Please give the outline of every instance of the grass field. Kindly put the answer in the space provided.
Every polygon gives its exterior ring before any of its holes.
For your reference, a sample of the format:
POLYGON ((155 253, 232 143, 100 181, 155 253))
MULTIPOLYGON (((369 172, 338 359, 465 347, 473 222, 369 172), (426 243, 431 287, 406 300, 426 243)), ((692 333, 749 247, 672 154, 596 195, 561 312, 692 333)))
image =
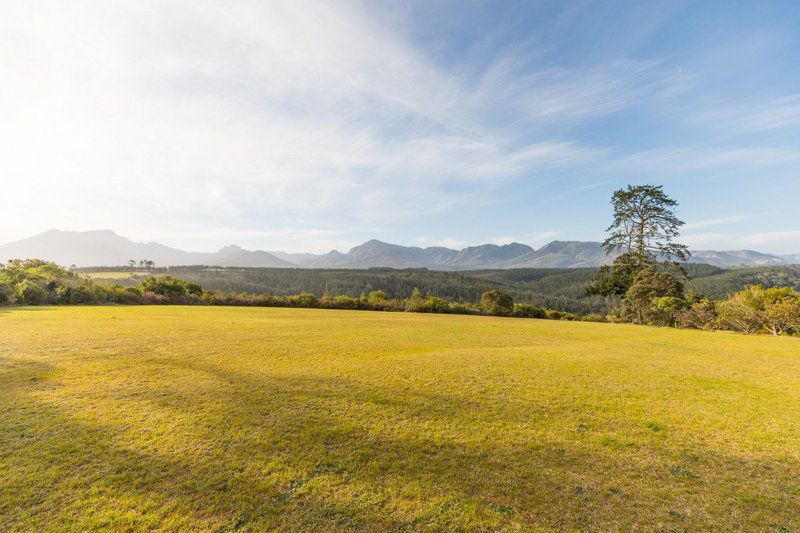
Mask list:
POLYGON ((800 340, 602 324, 460 316, 289 309, 131 306, 0 309, 0 530, 117 529, 424 529, 747 529, 793 531, 800 529, 800 340))
POLYGON ((95 280, 114 280, 141 279, 147 278, 150 274, 145 272, 129 272, 110 271, 106 272, 91 272, 81 274, 95 280))

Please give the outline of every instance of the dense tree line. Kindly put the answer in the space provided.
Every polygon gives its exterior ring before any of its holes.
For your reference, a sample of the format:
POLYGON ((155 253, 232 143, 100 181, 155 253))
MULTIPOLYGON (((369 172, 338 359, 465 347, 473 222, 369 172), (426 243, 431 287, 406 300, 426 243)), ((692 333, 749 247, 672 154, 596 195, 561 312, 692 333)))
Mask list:
POLYGON ((691 290, 684 292, 682 283, 669 271, 646 268, 636 274, 620 300, 620 304, 611 314, 587 313, 581 315, 560 310, 547 309, 525 302, 516 302, 512 295, 495 288, 482 292, 472 301, 448 299, 413 288, 407 297, 395 297, 380 289, 364 292, 357 296, 331 293, 327 289, 321 296, 308 292, 282 295, 214 290, 206 291, 200 284, 167 275, 150 276, 128 287, 113 283, 97 283, 77 273, 41 260, 15 260, 0 266, 0 305, 93 304, 169 304, 285 307, 466 314, 571 320, 632 322, 642 324, 702 329, 725 329, 747 333, 800 334, 800 294, 792 287, 765 288, 759 285, 749 286, 725 300, 714 301, 691 290))
MULTIPOLYGON (((306 291, 320 297, 327 293, 355 297, 380 289, 391 298, 408 298, 416 286, 425 294, 430 293, 453 301, 476 302, 484 292, 497 289, 508 294, 517 302, 584 315, 593 313, 607 316, 620 305, 621 295, 584 296, 584 289, 598 272, 598 268, 575 268, 561 269, 539 268, 453 272, 432 271, 424 269, 370 269, 366 270, 324 269, 211 267, 193 266, 187 267, 156 268, 152 273, 156 275, 166 274, 202 285, 205 289, 260 294, 291 295, 306 291)), ((790 286, 800 289, 800 267, 763 267, 728 270, 704 264, 683 264, 689 279, 684 288, 717 300, 724 299, 748 285, 761 285, 765 287, 790 286)), ((108 280, 124 285, 136 286, 147 273, 123 267, 78 269, 82 272, 136 272, 131 278, 108 280)))
MULTIPOLYGON (((452 300, 429 294, 424 294, 415 287, 407 298, 393 298, 380 289, 356 296, 326 293, 320 296, 305 291, 298 294, 281 295, 214 290, 206 291, 199 284, 167 275, 149 276, 134 286, 124 286, 114 283, 96 283, 90 279, 52 263, 38 260, 14 260, 5 265, 0 265, 0 304, 36 305, 57 304, 167 304, 290 307, 434 313, 473 314, 566 320, 579 320, 579 315, 567 312, 540 308, 527 303, 515 303, 511 296, 495 289, 484 292, 473 302, 452 300)), ((589 319, 603 319, 598 315, 591 315, 589 319)))
MULTIPOLYGON (((579 271, 594 271, 594 269, 573 269, 569 272, 550 269, 524 269, 528 271, 536 270, 543 276, 573 276, 575 279, 565 279, 550 286, 543 280, 536 284, 514 281, 497 274, 505 271, 484 271, 452 272, 421 269, 401 269, 379 268, 358 270, 346 269, 248 268, 188 266, 155 269, 154 274, 167 274, 202 285, 205 289, 258 294, 290 295, 306 292, 320 296, 334 294, 356 297, 379 289, 393 299, 409 298, 416 287, 424 294, 433 294, 452 301, 475 302, 487 291, 498 290, 511 295, 516 302, 578 314, 608 314, 618 302, 615 298, 595 297, 585 298, 582 293, 582 287, 591 276, 579 271), (567 294, 560 292, 558 286, 565 283, 579 287, 567 294)), ((81 269, 82 272, 111 271, 115 269, 81 269)), ((138 280, 114 280, 124 284, 137 284, 138 280)), ((122 267, 117 271, 127 271, 122 267)))

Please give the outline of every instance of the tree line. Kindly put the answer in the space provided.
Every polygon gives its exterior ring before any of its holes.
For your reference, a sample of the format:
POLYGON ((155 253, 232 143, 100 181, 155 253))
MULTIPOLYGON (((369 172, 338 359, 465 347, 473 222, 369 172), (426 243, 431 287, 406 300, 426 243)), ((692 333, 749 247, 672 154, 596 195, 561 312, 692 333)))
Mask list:
POLYGON ((231 292, 218 290, 206 291, 199 284, 165 275, 147 277, 135 286, 125 286, 115 283, 96 283, 91 279, 52 263, 40 260, 13 260, 0 265, 0 305, 118 304, 141 305, 153 305, 164 304, 283 307, 315 308, 432 313, 475 314, 568 320, 603 320, 601 315, 580 316, 574 313, 542 308, 526 303, 515 303, 511 296, 497 290, 490 290, 483 293, 477 302, 453 301, 429 294, 425 295, 416 287, 408 298, 390 298, 383 290, 375 290, 357 297, 324 293, 321 297, 307 292, 289 295, 277 295, 262 293, 231 292))
MULTIPOLYGON (((0 305, 109 304, 150 305, 164 304, 287 307, 484 315, 543 319, 623 322, 700 329, 725 329, 747 333, 800 334, 800 294, 792 287, 764 288, 757 285, 748 287, 725 300, 715 301, 691 291, 683 292, 682 283, 671 273, 660 270, 653 264, 631 277, 630 284, 623 294, 621 306, 608 315, 590 313, 581 315, 564 311, 543 308, 524 302, 515 302, 513 296, 495 288, 484 292, 477 301, 455 301, 413 289, 410 296, 402 298, 390 297, 384 290, 375 290, 356 296, 323 292, 322 297, 306 292, 284 295, 213 290, 207 292, 200 284, 164 275, 147 277, 136 285, 127 287, 114 283, 96 283, 91 279, 52 263, 39 260, 13 260, 0 266, 0 305)), ((612 267, 597 275, 597 281, 604 282, 615 273, 612 267)))

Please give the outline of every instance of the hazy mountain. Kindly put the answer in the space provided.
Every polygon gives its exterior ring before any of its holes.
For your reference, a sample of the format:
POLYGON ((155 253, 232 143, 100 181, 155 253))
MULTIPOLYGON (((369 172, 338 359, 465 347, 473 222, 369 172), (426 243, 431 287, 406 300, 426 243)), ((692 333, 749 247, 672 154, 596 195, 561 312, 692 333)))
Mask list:
POLYGON ((567 241, 552 241, 538 250, 534 250, 511 261, 507 261, 497 265, 497 268, 561 268, 592 267, 610 262, 614 256, 607 256, 601 243, 597 242, 567 241))
POLYGON ((496 265, 508 262, 513 262, 526 255, 535 251, 529 246, 518 243, 512 243, 503 245, 488 244, 466 248, 460 251, 451 264, 461 269, 503 268, 496 265))
POLYGON ((516 243, 501 246, 490 244, 466 248, 460 251, 441 247, 409 247, 391 244, 376 240, 372 240, 353 248, 345 254, 333 251, 307 263, 306 266, 318 268, 365 268, 380 267, 403 268, 426 268, 444 270, 458 270, 488 268, 499 262, 510 260, 533 250, 529 246, 516 243))
POLYGON ((700 263, 706 263, 725 268, 748 266, 776 266, 797 263, 797 261, 791 259, 791 256, 784 257, 748 250, 715 251, 711 250, 700 250, 692 252, 691 262, 700 263))
POLYGON ((380 267, 403 268, 435 268, 444 264, 457 255, 457 251, 439 247, 433 248, 408 247, 391 244, 376 240, 371 240, 349 250, 345 255, 335 250, 323 255, 312 261, 306 263, 307 266, 317 268, 365 268, 380 267))
MULTIPOLYGON (((43 258, 63 265, 94 266, 112 266, 127 265, 129 260, 150 259, 158 266, 194 265, 257 267, 290 267, 358 269, 378 267, 405 268, 426 268, 434 270, 456 270, 534 268, 564 268, 591 267, 610 262, 614 257, 606 255, 601 242, 553 241, 538 249, 519 243, 502 245, 488 244, 456 250, 443 247, 410 247, 370 240, 343 253, 335 250, 325 254, 270 252, 260 250, 249 251, 235 245, 227 246, 216 252, 189 252, 155 243, 136 243, 109 230, 79 232, 51 230, 39 235, 0 246, 0 261, 15 258, 43 258)), ((760 266, 800 264, 800 254, 780 256, 747 250, 721 251, 702 250, 693 252, 691 263, 706 263, 725 268, 744 266, 760 266)))
POLYGON ((297 265, 293 263, 277 257, 270 253, 262 250, 251 251, 245 250, 238 246, 234 245, 230 245, 221 249, 214 254, 207 254, 209 256, 202 264, 217 266, 265 267, 296 267, 297 265))
POLYGON ((273 251, 271 250, 267 252, 280 259, 300 266, 304 266, 320 257, 320 254, 304 253, 290 253, 279 251, 273 251))
POLYGON ((15 258, 37 258, 49 260, 65 266, 74 264, 78 266, 114 266, 127 265, 129 260, 147 259, 154 261, 157 266, 194 265, 280 267, 294 267, 295 265, 263 251, 246 251, 237 246, 228 246, 215 253, 188 252, 153 242, 145 243, 136 243, 109 230, 77 232, 69 231, 51 230, 32 237, 0 246, 0 260, 4 261, 15 258))

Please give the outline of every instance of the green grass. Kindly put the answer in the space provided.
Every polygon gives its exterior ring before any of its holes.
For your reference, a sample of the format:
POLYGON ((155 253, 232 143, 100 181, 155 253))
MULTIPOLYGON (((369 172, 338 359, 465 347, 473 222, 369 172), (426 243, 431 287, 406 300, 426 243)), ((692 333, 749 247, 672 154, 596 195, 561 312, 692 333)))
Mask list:
POLYGON ((149 273, 133 272, 107 271, 109 272, 94 272, 84 273, 82 274, 94 280, 112 280, 116 281, 120 280, 137 279, 144 279, 150 275, 149 273))
POLYGON ((288 309, 130 306, 0 309, 0 530, 114 529, 313 529, 541 529, 800 530, 800 340, 601 324, 459 316, 288 309))

